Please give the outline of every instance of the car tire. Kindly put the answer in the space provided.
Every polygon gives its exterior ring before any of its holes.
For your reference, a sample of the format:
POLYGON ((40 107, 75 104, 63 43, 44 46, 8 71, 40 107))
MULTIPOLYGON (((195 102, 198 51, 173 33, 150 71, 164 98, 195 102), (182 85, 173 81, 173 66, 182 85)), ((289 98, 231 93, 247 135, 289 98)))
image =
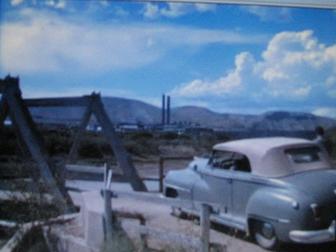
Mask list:
POLYGON ((274 229, 271 223, 260 221, 255 221, 253 224, 253 235, 256 242, 262 247, 268 250, 273 250, 279 247, 279 242, 274 229))

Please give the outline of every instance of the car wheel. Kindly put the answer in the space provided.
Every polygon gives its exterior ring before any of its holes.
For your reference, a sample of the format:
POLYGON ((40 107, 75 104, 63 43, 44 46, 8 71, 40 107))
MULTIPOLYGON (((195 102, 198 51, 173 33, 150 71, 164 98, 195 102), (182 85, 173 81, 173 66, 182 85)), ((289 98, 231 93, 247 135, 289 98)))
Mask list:
POLYGON ((269 250, 272 250, 278 247, 279 243, 274 229, 272 225, 273 224, 267 223, 269 222, 256 221, 253 226, 253 231, 254 237, 257 243, 262 247, 269 250))

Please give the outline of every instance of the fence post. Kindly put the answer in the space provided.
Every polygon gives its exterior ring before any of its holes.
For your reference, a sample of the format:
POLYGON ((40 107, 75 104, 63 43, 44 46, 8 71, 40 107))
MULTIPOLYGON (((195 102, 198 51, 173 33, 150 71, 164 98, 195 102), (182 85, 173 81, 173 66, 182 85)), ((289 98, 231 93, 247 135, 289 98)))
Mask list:
POLYGON ((202 204, 201 207, 200 223, 201 229, 201 252, 209 252, 209 248, 210 232, 210 206, 206 204, 202 204))
POLYGON ((105 235, 105 239, 106 241, 110 241, 112 240, 113 230, 112 209, 112 201, 111 199, 113 194, 110 188, 111 184, 112 176, 112 171, 109 162, 106 162, 104 177, 105 187, 103 191, 104 201, 104 217, 105 235))
POLYGON ((164 171, 164 158, 162 157, 160 157, 159 162, 159 192, 163 192, 163 187, 164 171))

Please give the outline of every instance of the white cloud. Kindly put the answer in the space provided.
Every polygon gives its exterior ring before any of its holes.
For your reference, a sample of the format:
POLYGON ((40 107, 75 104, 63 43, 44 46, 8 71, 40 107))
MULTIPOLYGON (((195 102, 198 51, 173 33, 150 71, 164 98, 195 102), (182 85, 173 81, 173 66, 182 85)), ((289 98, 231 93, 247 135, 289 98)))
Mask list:
POLYGON ((319 107, 321 108, 316 108, 316 109, 312 111, 312 113, 318 116, 328 117, 336 119, 336 108, 334 107, 319 107))
POLYGON ((147 3, 144 8, 143 13, 144 17, 151 19, 154 19, 162 16, 165 17, 170 18, 174 18, 182 16, 190 13, 196 11, 202 13, 206 12, 215 11, 216 7, 216 5, 212 4, 196 3, 196 4, 174 3, 168 3, 163 6, 158 5, 160 4, 147 3))
POLYGON ((251 75, 250 71, 254 69, 250 67, 256 62, 251 54, 244 52, 245 53, 238 54, 235 59, 235 68, 226 75, 217 79, 218 80, 212 81, 199 80, 199 79, 191 81, 190 83, 183 84, 179 87, 174 89, 171 93, 172 95, 190 97, 194 96, 215 95, 221 95, 229 93, 237 92, 242 88, 244 75, 251 75))
POLYGON ((282 32, 275 35, 269 43, 267 48, 262 55, 263 59, 258 66, 258 70, 267 87, 272 90, 275 90, 283 96, 292 95, 302 97, 307 96, 315 89, 325 90, 334 82, 333 77, 336 73, 336 54, 334 53, 336 45, 328 47, 318 41, 311 30, 306 30, 299 32, 282 32), (288 91, 293 91, 289 95, 288 91))
POLYGON ((124 9, 120 7, 116 6, 114 9, 114 12, 116 16, 120 17, 124 17, 129 16, 130 13, 124 9))
POLYGON ((312 87, 308 85, 306 86, 305 86, 294 89, 291 91, 295 97, 307 97, 310 93, 312 89, 312 87))
POLYGON ((159 13, 159 6, 155 4, 150 3, 146 3, 145 7, 144 8, 144 15, 146 18, 153 19, 158 17, 159 13))
POLYGON ((216 5, 214 4, 207 4, 201 3, 197 3, 196 2, 195 7, 199 12, 203 12, 214 11, 216 10, 216 5))
POLYGON ((99 0, 99 3, 104 7, 108 7, 109 5, 109 4, 108 0, 99 0))
POLYGON ((45 6, 46 5, 53 8, 58 9, 64 9, 66 6, 66 1, 64 0, 48 0, 45 2, 45 6))
POLYGON ((23 0, 11 0, 10 3, 12 6, 17 6, 23 3, 25 1, 23 0))
POLYGON ((61 71, 72 69, 73 71, 78 70, 94 72, 104 72, 119 69, 131 68, 143 66, 154 62, 162 57, 172 49, 185 46, 200 46, 212 43, 223 43, 227 44, 240 43, 257 43, 264 40, 264 36, 242 35, 230 31, 199 29, 187 27, 166 26, 162 25, 126 24, 96 24, 84 19, 74 22, 70 19, 62 17, 50 12, 38 12, 31 9, 24 9, 19 13, 20 20, 0 24, 1 33, 0 54, 1 69, 5 72, 11 72, 12 74, 25 73, 61 71))
POLYGON ((275 35, 269 42, 267 47, 261 56, 261 60, 256 61, 250 53, 241 53, 236 56, 234 68, 224 75, 213 81, 197 80, 193 80, 188 83, 183 84, 171 91, 176 95, 183 96, 196 96, 210 95, 217 96, 225 94, 233 94, 239 91, 239 95, 244 96, 268 97, 270 96, 289 99, 304 99, 315 92, 331 96, 335 95, 336 77, 336 45, 327 46, 319 42, 317 38, 313 36, 313 32, 309 30, 298 32, 282 32, 275 35))
POLYGON ((189 4, 173 3, 167 3, 167 7, 160 10, 161 15, 172 18, 178 17, 186 14, 188 11, 190 5, 189 4))
POLYGON ((245 6, 240 9, 251 14, 258 17, 261 21, 266 22, 272 21, 279 22, 285 22, 291 20, 291 12, 289 8, 278 8, 280 7, 274 8, 262 6, 245 6))

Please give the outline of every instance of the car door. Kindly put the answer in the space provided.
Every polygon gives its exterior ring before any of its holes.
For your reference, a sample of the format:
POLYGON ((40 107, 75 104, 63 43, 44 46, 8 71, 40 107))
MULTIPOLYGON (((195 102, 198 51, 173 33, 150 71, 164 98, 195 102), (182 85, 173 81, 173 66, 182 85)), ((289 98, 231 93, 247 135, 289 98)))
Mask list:
POLYGON ((235 152, 235 156, 233 158, 233 162, 234 164, 232 168, 232 210, 234 213, 234 217, 237 222, 244 223, 246 222, 246 208, 249 200, 255 191, 263 186, 260 180, 257 176, 251 174, 251 169, 249 160, 246 156, 235 152))
POLYGON ((198 196, 202 198, 202 200, 212 206, 212 209, 214 213, 226 214, 227 215, 231 214, 232 202, 232 172, 230 169, 232 166, 232 158, 234 154, 231 152, 215 151, 209 161, 208 165, 204 169, 200 170, 201 177, 204 184, 202 192, 198 196))

